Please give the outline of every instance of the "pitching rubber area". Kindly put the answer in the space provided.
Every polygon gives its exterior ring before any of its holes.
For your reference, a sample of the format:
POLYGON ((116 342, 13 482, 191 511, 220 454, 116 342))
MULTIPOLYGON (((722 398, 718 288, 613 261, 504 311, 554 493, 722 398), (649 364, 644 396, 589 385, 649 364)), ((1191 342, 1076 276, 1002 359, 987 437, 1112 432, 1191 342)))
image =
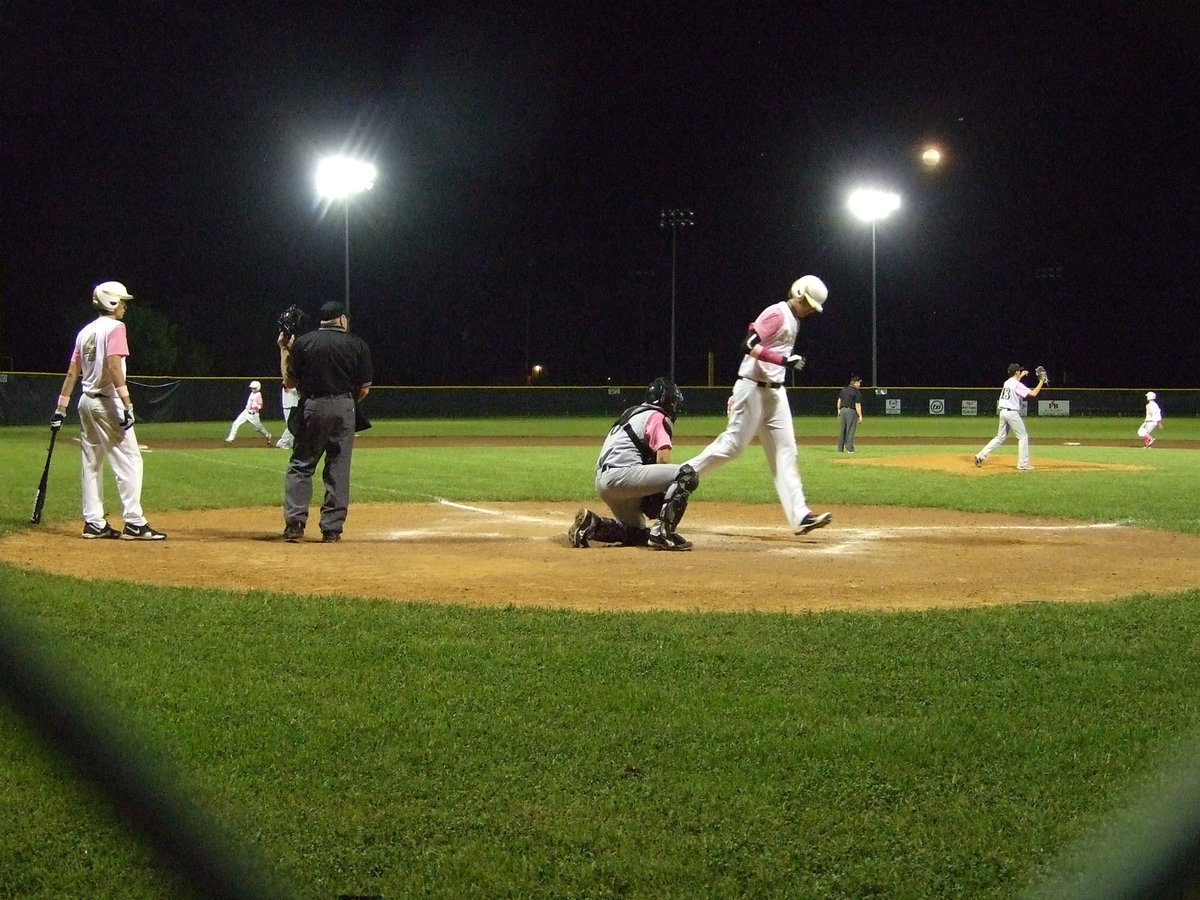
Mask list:
POLYGON ((340 544, 321 544, 314 509, 305 542, 284 544, 279 507, 211 510, 154 514, 154 526, 170 535, 166 542, 82 541, 76 522, 51 524, 9 535, 0 542, 0 557, 19 567, 95 579, 112 578, 159 585, 350 596, 398 602, 427 602, 482 606, 549 607, 591 611, 736 611, 903 610, 1045 601, 1086 602, 1114 599, 1141 592, 1182 590, 1200 586, 1200 537, 1139 529, 1120 522, 1083 523, 923 509, 883 507, 821 507, 833 513, 832 525, 799 538, 790 532, 777 505, 693 502, 679 530, 696 544, 691 552, 670 552, 603 545, 573 550, 565 538, 579 503, 468 503, 431 499, 424 503, 354 503, 340 544))

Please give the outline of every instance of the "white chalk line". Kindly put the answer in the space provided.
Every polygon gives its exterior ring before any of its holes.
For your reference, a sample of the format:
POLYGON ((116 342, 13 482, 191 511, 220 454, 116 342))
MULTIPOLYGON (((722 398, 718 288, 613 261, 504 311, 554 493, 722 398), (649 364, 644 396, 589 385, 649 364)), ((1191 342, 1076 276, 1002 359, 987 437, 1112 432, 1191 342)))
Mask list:
MULTIPOLYGON (((1001 525, 907 525, 860 527, 832 527, 836 530, 795 537, 804 544, 766 548, 767 552, 790 554, 821 555, 841 555, 864 551, 872 544, 923 534, 996 532, 1001 533, 1023 532, 1050 533, 1112 529, 1125 526, 1120 522, 1103 522, 1048 525, 1023 524, 1001 525)), ((689 535, 708 535, 719 538, 732 538, 728 543, 750 543, 753 538, 769 538, 777 540, 787 531, 777 527, 728 524, 709 524, 698 528, 682 528, 689 535)), ((498 519, 557 528, 565 532, 563 519, 515 513, 433 497, 436 503, 450 508, 498 519)), ((485 535, 490 538, 503 537, 493 531, 485 535)), ((516 535, 509 535, 513 539, 523 539, 516 535)))

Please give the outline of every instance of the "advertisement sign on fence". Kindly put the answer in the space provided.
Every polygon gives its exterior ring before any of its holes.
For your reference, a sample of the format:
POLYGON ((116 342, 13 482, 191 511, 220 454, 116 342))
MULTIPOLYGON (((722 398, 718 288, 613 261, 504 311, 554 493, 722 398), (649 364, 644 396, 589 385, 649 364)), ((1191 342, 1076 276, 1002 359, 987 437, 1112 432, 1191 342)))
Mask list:
POLYGON ((1070 416, 1070 400, 1038 400, 1038 416, 1070 416))

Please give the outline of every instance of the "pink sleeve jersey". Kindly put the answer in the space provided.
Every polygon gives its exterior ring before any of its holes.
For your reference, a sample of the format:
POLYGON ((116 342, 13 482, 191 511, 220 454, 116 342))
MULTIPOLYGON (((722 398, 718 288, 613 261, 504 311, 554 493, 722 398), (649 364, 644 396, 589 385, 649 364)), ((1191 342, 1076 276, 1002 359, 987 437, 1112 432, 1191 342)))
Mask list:
POLYGON ((129 355, 126 329, 124 323, 112 317, 101 316, 83 328, 78 334, 71 360, 79 368, 82 390, 86 393, 98 393, 115 398, 115 393, 105 367, 105 360, 110 356, 121 356, 121 370, 125 374, 125 360, 129 355))
POLYGON ((656 452, 665 449, 671 449, 673 445, 671 433, 665 422, 665 416, 659 412, 653 412, 647 420, 645 432, 645 439, 650 448, 656 452))
MULTIPOLYGON (((751 329, 757 334, 763 346, 786 358, 791 355, 798 332, 799 321, 785 300, 765 308, 751 325, 751 329)), ((786 367, 778 364, 765 362, 746 353, 738 370, 738 376, 757 381, 764 381, 776 384, 782 383, 786 375, 786 367)))
POLYGON ((263 406, 263 400, 261 392, 257 391, 252 391, 248 397, 246 407, 246 412, 259 412, 263 406))

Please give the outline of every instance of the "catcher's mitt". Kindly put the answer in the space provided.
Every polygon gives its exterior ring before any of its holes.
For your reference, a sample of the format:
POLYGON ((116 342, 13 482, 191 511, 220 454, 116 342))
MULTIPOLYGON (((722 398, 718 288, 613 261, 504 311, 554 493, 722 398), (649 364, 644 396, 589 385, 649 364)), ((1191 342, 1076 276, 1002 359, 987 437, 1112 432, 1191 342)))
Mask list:
POLYGON ((277 325, 279 332, 289 338, 294 335, 303 333, 310 330, 310 318, 307 313, 296 305, 292 305, 278 316, 277 325))
POLYGON ((1049 379, 1046 370, 1044 366, 1038 365, 1035 370, 1035 374, 1039 381, 1045 384, 1049 385, 1049 379))

